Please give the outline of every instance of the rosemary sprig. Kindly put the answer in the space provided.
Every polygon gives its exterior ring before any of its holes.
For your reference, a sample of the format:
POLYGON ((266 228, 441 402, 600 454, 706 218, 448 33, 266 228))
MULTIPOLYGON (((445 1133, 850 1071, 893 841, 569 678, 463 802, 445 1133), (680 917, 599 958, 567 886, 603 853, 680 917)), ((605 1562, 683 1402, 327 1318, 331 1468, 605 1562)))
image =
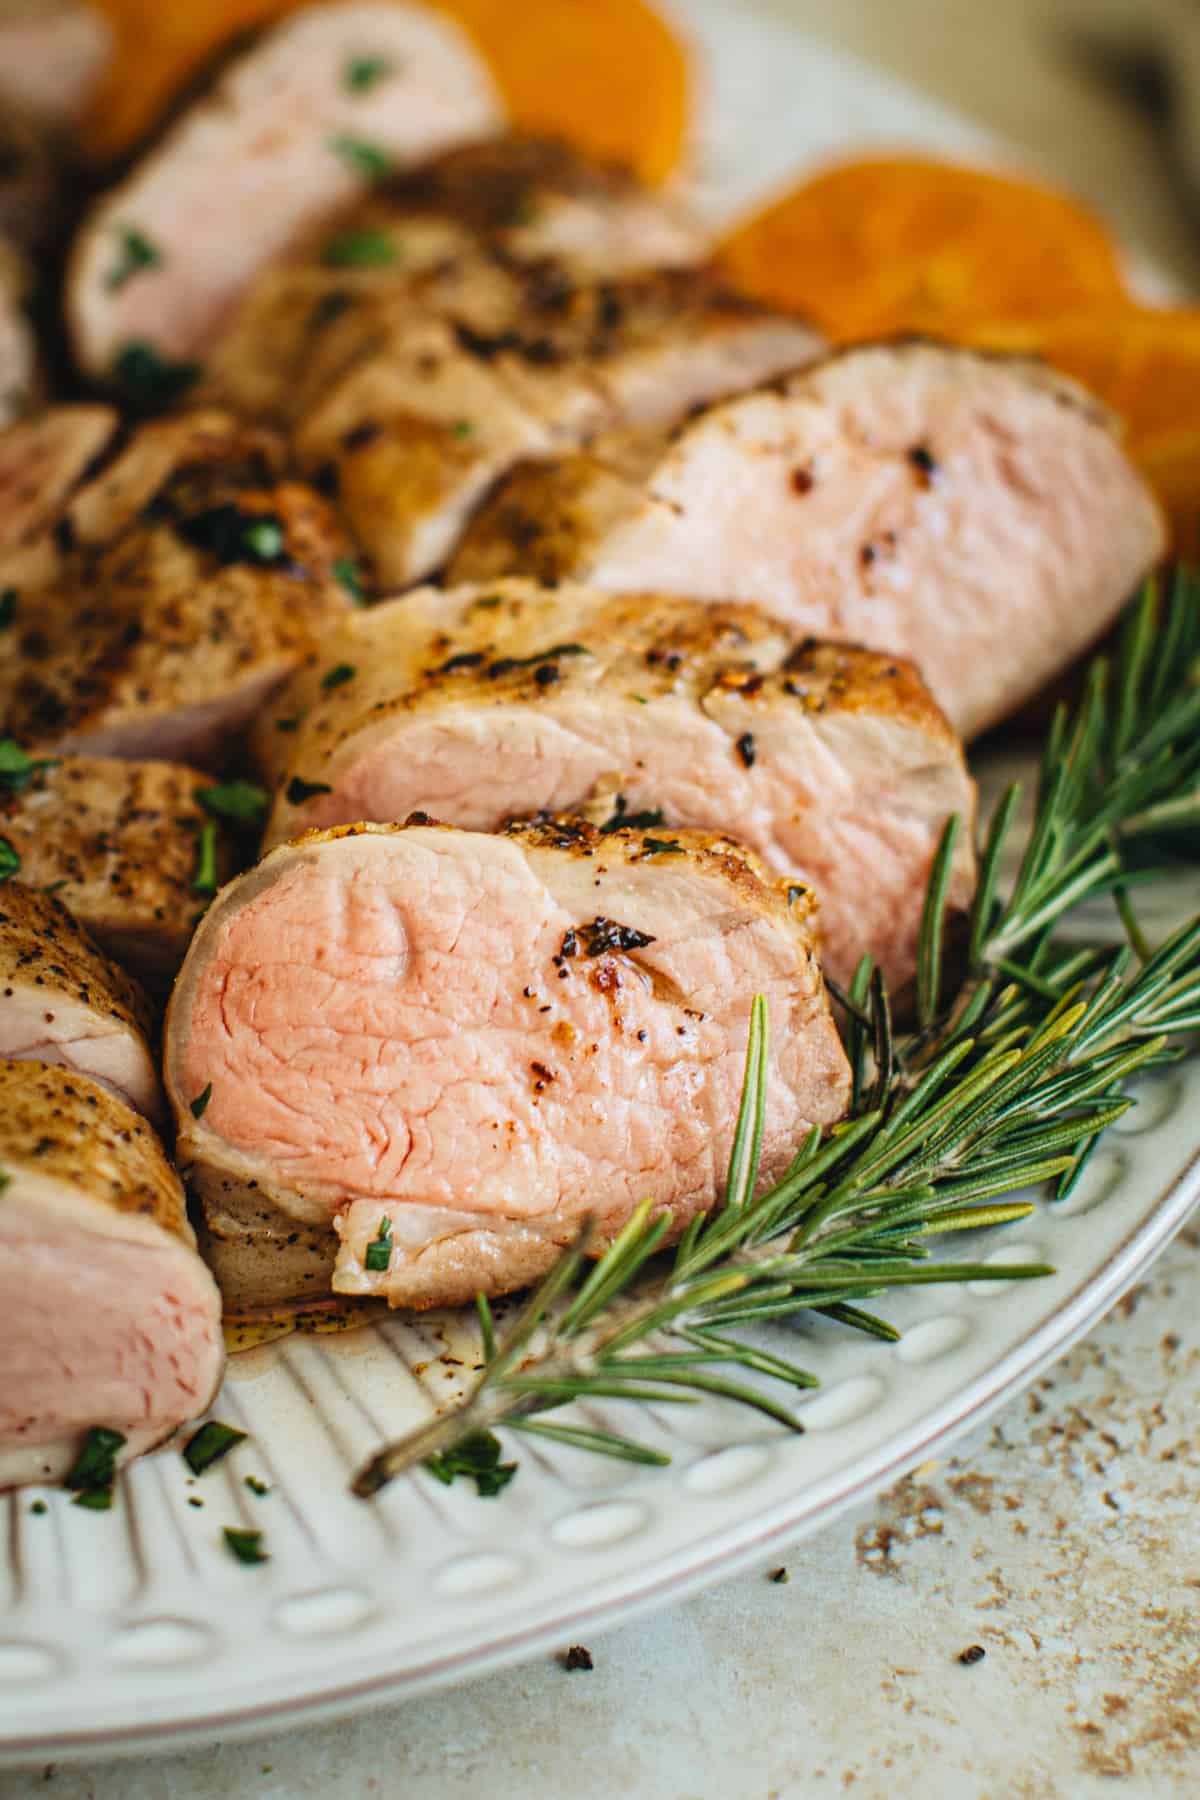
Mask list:
POLYGON ((944 1282, 1033 1279, 1047 1268, 933 1260, 929 1243, 950 1232, 1007 1224, 1035 1210, 1029 1201, 1004 1197, 1051 1180, 1067 1191, 1103 1132, 1132 1104, 1122 1091, 1132 1076, 1174 1058, 1180 1037, 1200 1027, 1200 917, 1183 927, 1153 954, 1062 947, 1053 927, 1080 900, 1122 891, 1145 872, 1129 856, 1159 808, 1178 809, 1200 781, 1200 589, 1184 575, 1163 611, 1150 589, 1129 616, 1117 679, 1102 657, 1092 664, 1078 708, 1057 715, 1043 756, 1034 819, 1010 894, 1001 897, 1001 859, 1018 811, 1019 791, 1012 787, 998 803, 984 837, 960 980, 950 994, 947 890, 960 822, 948 825, 931 874, 920 934, 915 1030, 898 1036, 881 975, 864 962, 844 997, 853 1088, 852 1116, 824 1137, 814 1128, 783 1177, 756 1194, 765 1107, 768 1019, 761 995, 752 1004, 744 1086, 722 1209, 689 1222, 663 1271, 646 1269, 672 1230, 670 1215, 647 1198, 603 1255, 584 1271, 590 1227, 568 1248, 501 1337, 487 1300, 477 1301, 485 1365, 463 1402, 373 1458, 355 1479, 354 1492, 368 1496, 403 1471, 501 1427, 638 1463, 661 1461, 662 1454, 621 1433, 544 1416, 580 1398, 681 1405, 718 1393, 799 1431, 803 1421, 777 1393, 813 1387, 809 1372, 738 1335, 735 1328, 811 1309, 871 1335, 894 1339, 895 1331, 859 1304, 887 1289, 944 1282))

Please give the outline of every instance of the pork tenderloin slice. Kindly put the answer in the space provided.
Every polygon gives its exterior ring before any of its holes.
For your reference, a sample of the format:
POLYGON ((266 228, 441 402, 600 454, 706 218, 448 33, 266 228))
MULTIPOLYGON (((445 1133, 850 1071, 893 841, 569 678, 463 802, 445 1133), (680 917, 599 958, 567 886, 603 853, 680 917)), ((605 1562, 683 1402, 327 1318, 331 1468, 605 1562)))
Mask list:
POLYGON ((942 831, 954 812, 964 823, 951 873, 949 906, 965 911, 974 888, 974 790, 958 741, 910 664, 852 647, 801 641, 754 609, 647 595, 615 596, 569 584, 554 591, 509 579, 491 586, 419 590, 356 615, 323 642, 261 721, 254 748, 276 795, 265 841, 278 844, 308 829, 427 813, 470 830, 495 831, 510 818, 600 806, 599 819, 658 812, 666 825, 733 831, 776 871, 813 886, 820 898, 821 962, 839 983, 848 982, 863 953, 877 960, 897 997, 913 979, 924 892, 942 831))
POLYGON ((178 1159, 204 1204, 229 1216, 259 1202, 343 1237, 334 1285, 338 1293, 383 1293, 394 1304, 457 1304, 478 1288, 496 1294, 532 1279, 591 1212, 605 1242, 647 1192, 671 1209, 676 1229, 719 1198, 732 1139, 753 993, 765 992, 773 1009, 763 1179, 785 1168, 809 1127, 841 1118, 848 1100, 848 1072, 814 955, 810 899, 769 884, 752 854, 704 833, 674 833, 670 839, 549 824, 478 835, 413 821, 407 827, 367 825, 311 835, 277 849, 220 895, 203 921, 171 998, 166 1035, 166 1083, 179 1125, 178 1159), (364 1218, 387 1214, 397 1243, 388 1271, 372 1275, 358 1257, 364 1218), (460 1258, 442 1247, 463 1234, 471 1253, 460 1258))
POLYGON ((288 261, 265 270, 251 285, 212 347, 201 393, 250 417, 291 427, 328 379, 311 380, 313 357, 330 322, 363 297, 387 295, 391 308, 439 302, 455 315, 498 284, 498 270, 508 275, 508 313, 499 330, 522 321, 521 292, 512 297, 514 271, 536 266, 542 283, 579 285, 701 260, 705 241, 672 199, 648 191, 620 167, 592 162, 559 142, 513 136, 459 147, 378 188, 349 212, 322 226, 288 261))
POLYGON ((94 1079, 136 1111, 155 1122, 163 1117, 162 1095, 150 1041, 157 1034, 154 1013, 144 992, 96 943, 56 897, 11 879, 0 887, 0 1059, 56 1064, 94 1079))
POLYGON ((547 582, 572 578, 617 591, 664 590, 710 600, 750 600, 795 628, 863 643, 914 660, 956 728, 969 738, 1005 717, 1103 633, 1166 547, 1162 511, 1122 450, 1109 418, 1080 389, 1035 362, 913 342, 856 348, 698 416, 661 446, 644 446, 641 477, 601 456, 517 471, 480 512, 449 571, 450 580, 489 580, 501 573, 534 573, 547 582))
MULTIPOLYGON (((195 795, 210 778, 190 767, 166 762, 139 762, 98 757, 65 756, 38 770, 26 790, 0 802, 0 832, 20 857, 19 879, 30 888, 52 889, 71 914, 119 964, 125 965, 156 991, 177 971, 205 899, 195 889, 203 827, 211 821, 195 795)), ((233 868, 229 848, 218 831, 216 838, 217 878, 226 879, 233 868)))
POLYGON ((107 405, 58 405, 12 424, 0 434, 0 558, 7 558, 49 530, 94 462, 114 440, 119 424, 118 413, 107 405))
POLYGON ((388 169, 427 157, 456 143, 492 134, 504 123, 501 103, 484 63, 452 19, 425 7, 361 0, 310 7, 278 25, 226 68, 209 93, 195 103, 119 185, 100 198, 85 217, 74 244, 67 277, 67 315, 78 361, 91 375, 103 375, 129 344, 150 344, 164 358, 187 361, 206 349, 233 303, 258 270, 287 249, 313 224, 351 203, 388 169), (140 239, 141 253, 130 257, 130 232, 140 239))
POLYGON ((223 1361, 219 1293, 195 1248, 181 1185, 149 1125, 105 1087, 76 1072, 28 1061, 0 1062, 0 1171, 5 1179, 0 1207, 0 1487, 61 1479, 70 1468, 90 1427, 105 1426, 125 1435, 121 1461, 149 1449, 207 1408, 219 1383, 223 1361))
POLYGON ((344 571, 352 566, 349 543, 326 501, 307 485, 288 478, 278 440, 218 414, 201 414, 141 429, 113 462, 65 502, 37 541, 0 560, 0 585, 15 591, 17 627, 0 639, 0 729, 28 746, 120 756, 223 762, 263 701, 299 661, 319 629, 339 619, 351 603, 344 571))
POLYGON ((813 357, 820 343, 807 325, 733 296, 712 278, 697 271, 668 270, 581 286, 562 270, 512 267, 497 259, 479 258, 405 287, 359 286, 331 320, 304 286, 304 318, 318 322, 305 371, 291 386, 289 403, 296 453, 303 471, 331 485, 384 585, 407 585, 436 569, 454 548, 483 495, 521 458, 537 458, 619 427, 659 428, 710 402, 813 357))
MULTIPOLYGON (((647 189, 624 166, 587 157, 563 141, 532 136, 510 135, 457 147, 401 174, 362 201, 346 225, 388 234, 405 266, 412 268, 431 225, 457 235, 458 246, 482 243, 498 247, 511 264, 559 263, 581 277, 602 278, 701 262, 708 249, 707 236, 674 197, 647 189)), ((450 238, 444 235, 437 259, 443 261, 450 238)))

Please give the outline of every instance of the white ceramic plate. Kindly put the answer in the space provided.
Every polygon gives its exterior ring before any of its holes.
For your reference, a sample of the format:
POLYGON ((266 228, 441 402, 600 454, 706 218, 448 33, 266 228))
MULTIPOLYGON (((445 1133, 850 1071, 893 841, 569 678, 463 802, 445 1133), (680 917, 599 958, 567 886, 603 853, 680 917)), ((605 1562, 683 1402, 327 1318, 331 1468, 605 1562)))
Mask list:
MULTIPOLYGON (((474 1338, 459 1318, 388 1323, 341 1338, 292 1338, 236 1358, 215 1413, 251 1432, 251 1441, 197 1482, 173 1450, 142 1461, 122 1482, 111 1514, 78 1510, 60 1493, 25 1493, 0 1501, 0 1759, 11 1762, 136 1749, 259 1730, 413 1693, 576 1638, 765 1556, 907 1470, 1013 1392, 1089 1327, 1171 1238, 1200 1191, 1200 1063, 1148 1087, 1135 1113, 1097 1157, 1068 1207, 1045 1206, 1013 1235, 954 1252, 1054 1262, 1057 1276, 1031 1286, 902 1295, 883 1308, 905 1334, 894 1348, 812 1321, 774 1334, 822 1378, 799 1439, 720 1402, 639 1417, 637 1430, 674 1457, 670 1469, 644 1471, 519 1443, 520 1476, 491 1502, 416 1474, 367 1506, 348 1497, 347 1475, 368 1452, 454 1392, 475 1358, 474 1338), (262 1527, 272 1559, 259 1569, 236 1565, 221 1545, 222 1525, 262 1527), (271 1484, 266 1498, 245 1487, 247 1474, 271 1484)), ((737 212, 812 161, 867 142, 914 143, 961 154, 985 145, 980 135, 879 76, 779 27, 693 0, 685 19, 710 68, 696 189, 714 218, 737 212)))

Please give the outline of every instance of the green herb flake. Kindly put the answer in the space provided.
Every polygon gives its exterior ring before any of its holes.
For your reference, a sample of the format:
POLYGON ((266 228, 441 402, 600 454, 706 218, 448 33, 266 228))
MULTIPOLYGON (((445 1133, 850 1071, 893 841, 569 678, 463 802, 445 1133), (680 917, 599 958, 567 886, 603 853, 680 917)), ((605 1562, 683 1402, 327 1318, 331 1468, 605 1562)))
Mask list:
POLYGON ((599 828, 602 834, 607 835, 622 829, 647 830, 662 826, 665 822, 665 816, 662 810, 658 808, 637 812, 628 812, 624 795, 617 795, 613 814, 599 828))
POLYGON ((256 1497, 267 1497, 272 1491, 271 1487, 253 1475, 246 1475, 244 1479, 244 1484, 256 1497))
POLYGON ((247 1437, 246 1433, 216 1420, 208 1420, 189 1438, 182 1451, 183 1458, 194 1475, 200 1475, 220 1461, 247 1437))
POLYGON ((7 837, 0 836, 0 883, 3 883, 18 873, 21 867, 21 857, 11 842, 7 837))
POLYGON ((468 1433, 451 1449, 428 1458, 424 1466, 439 1482, 450 1486, 458 1475, 474 1480, 480 1497, 493 1497, 501 1492, 513 1478, 517 1470, 517 1463, 501 1463, 502 1447, 494 1433, 485 1430, 468 1433))
POLYGON ((226 783, 216 784, 196 790, 196 800, 210 815, 240 825, 256 825, 261 823, 269 807, 270 797, 266 790, 256 784, 239 778, 226 783))
POLYGON ((285 538, 281 523, 273 517, 265 516, 248 523, 244 528, 242 535, 247 551, 257 560, 265 563, 277 560, 284 550, 285 538))
POLYGON ((362 606, 365 601, 365 590, 360 566, 353 559, 343 558, 334 562, 332 571, 334 576, 356 605, 362 606))
POLYGON ((275 724, 276 730, 286 733, 295 733, 299 728, 302 721, 302 715, 295 715, 290 717, 276 719, 275 724))
POLYGON ((164 260, 161 253, 145 234, 135 228, 126 227, 120 229, 118 233, 120 251, 119 258, 105 279, 106 291, 114 292, 124 287, 126 283, 136 275, 149 269, 162 266, 164 260))
POLYGON ((366 92, 393 73, 395 66, 391 59, 377 55, 364 55, 349 58, 344 66, 344 86, 351 92, 361 93, 366 92))
POLYGON ((371 182, 382 182, 392 173, 391 157, 377 146, 344 133, 335 133, 328 140, 328 147, 345 162, 355 173, 371 182))
POLYGON ((319 795, 332 792, 330 785, 318 782, 308 782, 296 775, 291 779, 286 790, 286 797, 289 804, 300 805, 319 795))
MULTIPOLYGON (((111 1489, 115 1474, 115 1457, 127 1441, 125 1435, 111 1428, 96 1426, 87 1432, 75 1461, 62 1482, 64 1487, 82 1494, 97 1494, 107 1491, 111 1501, 111 1489)), ((81 1498, 78 1504, 89 1504, 81 1498)))
POLYGON ((468 438, 473 434, 474 428, 472 421, 465 419, 459 419, 453 424, 452 431, 453 437, 460 440, 468 438))
POLYGON ((355 666, 347 663, 339 663, 326 672, 320 681, 322 689, 328 691, 343 685, 353 680, 358 672, 355 666))
POLYGON ((394 266, 400 259, 399 245, 384 231, 363 229, 340 233, 329 239, 323 248, 321 259, 324 266, 335 268, 378 268, 394 266))
POLYGON ((56 766, 57 759, 33 759, 13 738, 2 738, 0 742, 0 788, 12 794, 24 792, 41 770, 56 766))
POLYGON ((16 614, 18 602, 18 590, 12 586, 0 590, 0 630, 6 629, 12 624, 16 614))
POLYGON ((142 341, 133 341, 126 344, 117 354, 111 366, 113 380, 122 390, 131 409, 140 413, 164 410, 178 400, 201 374, 201 364, 193 361, 173 361, 160 355, 153 345, 142 341))
POLYGON ((47 1514, 48 1510, 46 1502, 41 1499, 34 1500, 28 1510, 35 1516, 43 1516, 47 1514))
POLYGON ((42 892, 47 895, 53 895, 70 885, 68 878, 63 878, 47 884, 42 888, 42 892))
POLYGON ((75 1495, 73 1504, 88 1510, 99 1511, 110 1511, 113 1503, 113 1491, 111 1487, 83 1490, 75 1495))
POLYGON ((196 870, 191 884, 193 892, 206 895, 214 895, 217 890, 216 847, 216 824, 211 819, 203 823, 200 833, 196 870))
POLYGON ((364 1260, 365 1269, 370 1272, 386 1272, 389 1268, 393 1245, 392 1240, 392 1223, 390 1218, 384 1214, 380 1221, 375 1239, 368 1245, 364 1260))
POLYGON ((236 1560, 245 1565, 256 1565, 269 1561, 268 1553, 262 1547, 263 1532, 256 1530, 249 1530, 224 1527, 223 1532, 224 1540, 230 1552, 236 1560))
POLYGON ((190 1103, 190 1110, 194 1118, 198 1120, 202 1117, 211 1099, 213 1091, 213 1085, 210 1080, 205 1087, 190 1103))
POLYGON ((646 857, 670 854, 685 854, 684 846, 675 840, 668 840, 647 836, 643 841, 641 856, 646 857))

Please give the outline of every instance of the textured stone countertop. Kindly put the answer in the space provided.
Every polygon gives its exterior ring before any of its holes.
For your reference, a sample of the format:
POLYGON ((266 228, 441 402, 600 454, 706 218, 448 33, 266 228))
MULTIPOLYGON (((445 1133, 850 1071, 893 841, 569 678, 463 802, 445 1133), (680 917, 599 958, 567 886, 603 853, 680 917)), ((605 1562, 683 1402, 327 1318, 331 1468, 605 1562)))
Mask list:
MULTIPOLYGON (((551 1658, 356 1720, 164 1759, 0 1775, 0 1800, 204 1800, 429 1795, 442 1800, 612 1800, 769 1800, 847 1792, 871 1800, 1102 1800, 1124 1792, 1144 1800, 1200 1794, 1200 1232, 1181 1238, 1142 1287, 1057 1368, 941 1461, 788 1554, 786 1583, 748 1575, 591 1643, 594 1671, 568 1673, 551 1658), (964 1666, 960 1654, 974 1645, 986 1654, 964 1666)), ((1200 242, 1177 207, 1149 129, 1084 80, 1063 47, 1072 20, 1119 19, 1120 6, 1083 0, 759 0, 978 116, 1104 205, 1118 224, 1185 282, 1200 276, 1200 242)))

